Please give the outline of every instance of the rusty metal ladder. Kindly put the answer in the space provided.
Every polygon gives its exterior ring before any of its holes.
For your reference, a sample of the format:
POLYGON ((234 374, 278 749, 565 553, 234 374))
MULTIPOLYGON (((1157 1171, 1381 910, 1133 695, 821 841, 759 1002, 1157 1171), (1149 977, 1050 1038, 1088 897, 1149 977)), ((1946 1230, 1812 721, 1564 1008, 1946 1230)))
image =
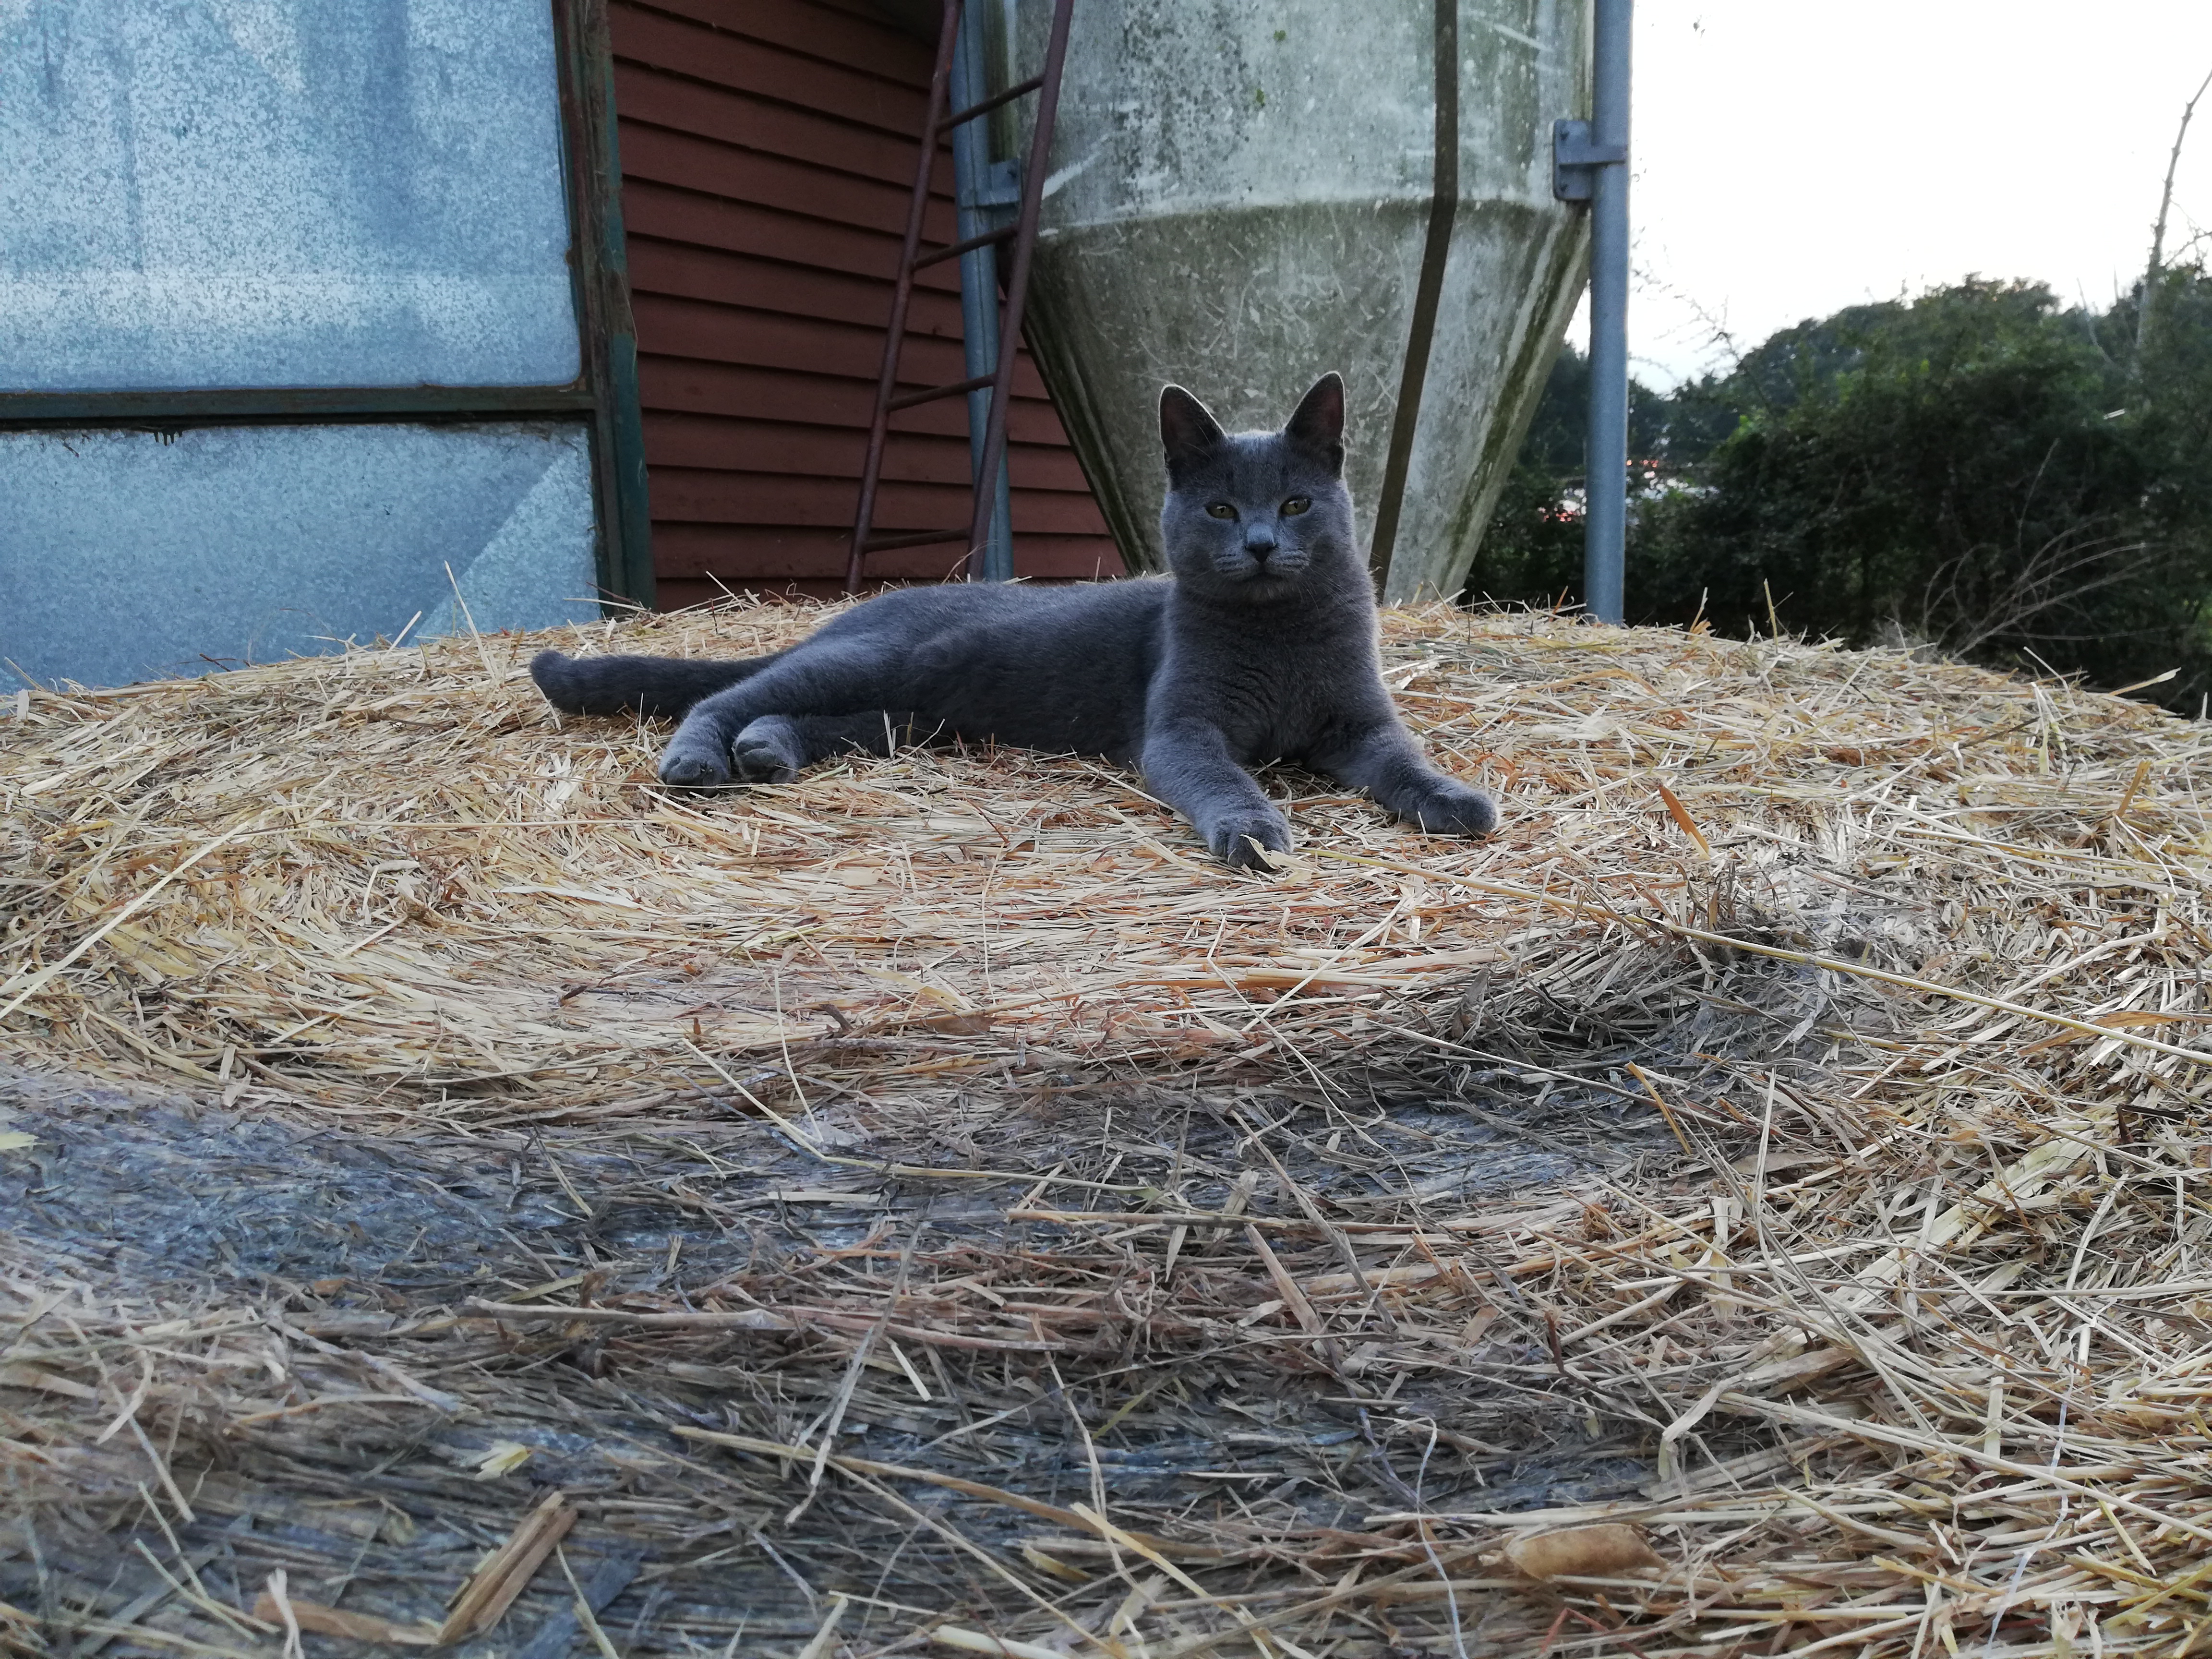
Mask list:
POLYGON ((1055 0, 1042 71, 947 115, 945 112, 955 80, 972 87, 978 53, 970 52, 956 78, 956 55, 975 44, 963 27, 965 0, 944 0, 937 56, 869 434, 846 576, 846 592, 858 592, 869 553, 966 539, 965 574, 993 580, 1011 580, 1011 524, 994 521, 1003 505, 1009 403, 1073 1, 1055 0), (878 535, 872 528, 891 414, 935 400, 969 394, 974 510, 965 527, 878 535), (1040 94, 1029 152, 1020 174, 1018 204, 1013 221, 967 234, 989 210, 979 158, 985 149, 976 134, 963 152, 956 132, 956 179, 963 219, 961 240, 924 251, 921 240, 940 137, 1032 92, 1040 94), (992 371, 948 384, 900 392, 896 383, 915 276, 922 268, 961 258, 963 313, 970 326, 998 309, 995 362, 992 371), (998 308, 995 249, 1011 241, 1013 251, 1002 310, 998 308), (980 444, 974 428, 988 394, 980 444))

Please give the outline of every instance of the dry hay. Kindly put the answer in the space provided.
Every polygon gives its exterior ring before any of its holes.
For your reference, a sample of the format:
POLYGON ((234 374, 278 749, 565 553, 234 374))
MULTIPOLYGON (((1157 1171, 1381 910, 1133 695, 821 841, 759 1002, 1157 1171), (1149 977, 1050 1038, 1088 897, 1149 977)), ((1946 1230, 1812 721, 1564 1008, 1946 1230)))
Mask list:
MULTIPOLYGON (((273 1652, 295 1622, 311 1650, 483 1619, 470 1652, 1218 1654, 2181 1652, 2212 1624, 2206 1176, 2204 726, 2113 698, 1881 653, 1432 611, 1388 618, 1389 674, 1435 751, 1502 793, 1506 828, 1487 844, 1420 839, 1298 773, 1276 774, 1304 851, 1273 879, 1224 871, 1126 775, 1079 759, 918 753, 826 766, 790 787, 678 800, 652 784, 658 732, 550 717, 517 666, 544 640, 460 638, 109 692, 39 695, 0 728, 0 1053, 9 1060, 0 1394, 14 1527, 0 1533, 0 1639, 45 1654, 273 1652)), ((816 612, 735 607, 588 630, 566 647, 750 652, 793 637, 816 612)))

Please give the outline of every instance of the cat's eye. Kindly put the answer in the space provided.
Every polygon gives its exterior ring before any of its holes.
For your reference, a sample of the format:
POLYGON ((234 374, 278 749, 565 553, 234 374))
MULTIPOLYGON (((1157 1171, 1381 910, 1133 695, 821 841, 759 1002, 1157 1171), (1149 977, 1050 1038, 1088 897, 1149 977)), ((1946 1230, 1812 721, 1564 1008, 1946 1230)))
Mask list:
POLYGON ((1206 510, 1209 515, 1218 520, 1233 520, 1237 517, 1237 509, 1231 505, 1224 501, 1215 501, 1207 506, 1206 510))
POLYGON ((1309 511, 1311 504, 1310 499, 1302 496, 1290 498, 1283 502, 1280 510, 1282 516, 1296 516, 1309 511))

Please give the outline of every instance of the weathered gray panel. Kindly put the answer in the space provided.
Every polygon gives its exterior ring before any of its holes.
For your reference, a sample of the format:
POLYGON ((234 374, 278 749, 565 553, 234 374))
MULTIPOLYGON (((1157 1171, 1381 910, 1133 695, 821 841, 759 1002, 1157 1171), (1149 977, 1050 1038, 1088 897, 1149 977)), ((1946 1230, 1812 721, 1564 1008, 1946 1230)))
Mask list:
POLYGON ((556 384, 580 373, 561 171, 556 58, 548 0, 17 0, 0 5, 0 391, 259 386, 556 384))
POLYGON ((416 617, 410 639, 465 629, 448 565, 478 630, 544 627, 598 617, 588 441, 581 424, 502 424, 493 426, 355 425, 194 428, 174 436, 110 429, 0 433, 0 688, 32 678, 106 685, 332 650, 345 641, 397 637, 416 617))

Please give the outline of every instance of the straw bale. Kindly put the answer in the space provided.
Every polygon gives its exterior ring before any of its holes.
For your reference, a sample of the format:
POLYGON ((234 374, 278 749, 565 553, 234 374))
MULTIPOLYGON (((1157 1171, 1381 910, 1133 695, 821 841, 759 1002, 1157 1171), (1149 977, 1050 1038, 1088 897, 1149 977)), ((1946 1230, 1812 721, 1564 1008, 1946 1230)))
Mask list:
POLYGON ((1428 609, 1386 617, 1387 672, 1443 763, 1498 790, 1506 822, 1488 842, 1424 839, 1291 768, 1267 774, 1302 842, 1275 875, 1226 871, 1128 775, 1085 759, 988 750, 846 760, 785 786, 696 799, 656 787, 654 727, 554 717, 520 667, 535 649, 755 653, 816 624, 817 608, 741 605, 537 635, 434 641, 114 691, 40 691, 0 732, 0 1643, 47 1654, 351 1652, 362 1632, 422 1641, 475 1577, 471 1652, 1315 1654, 2181 1651, 2212 1633, 2207 993, 2207 726, 2123 700, 1895 653, 1428 609), (1598 1577, 1545 1537, 1633 1540, 1598 1577))

